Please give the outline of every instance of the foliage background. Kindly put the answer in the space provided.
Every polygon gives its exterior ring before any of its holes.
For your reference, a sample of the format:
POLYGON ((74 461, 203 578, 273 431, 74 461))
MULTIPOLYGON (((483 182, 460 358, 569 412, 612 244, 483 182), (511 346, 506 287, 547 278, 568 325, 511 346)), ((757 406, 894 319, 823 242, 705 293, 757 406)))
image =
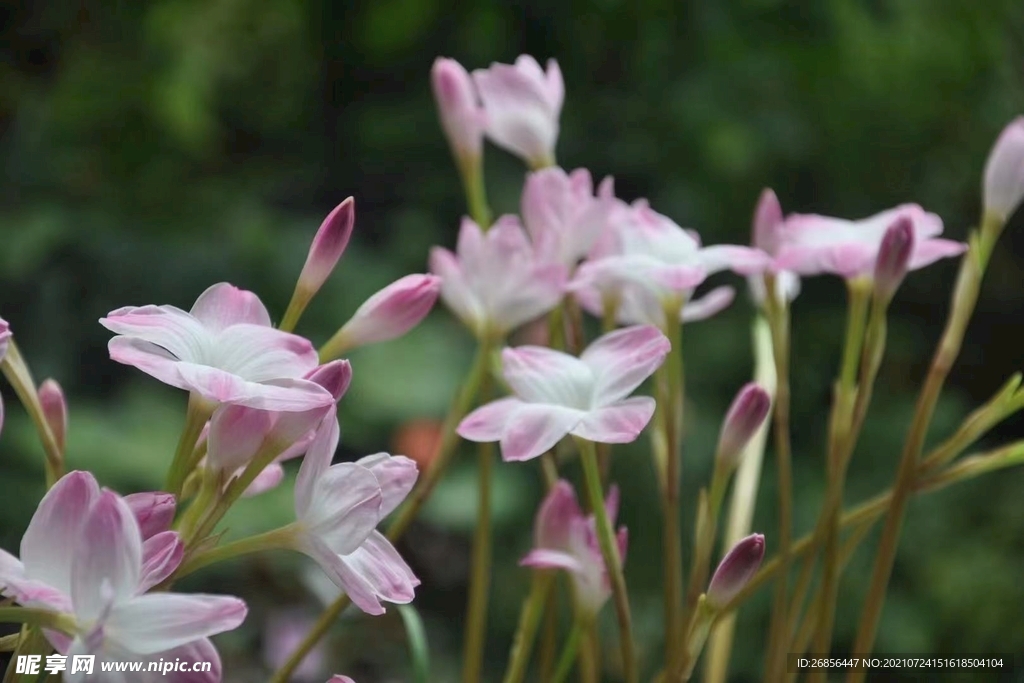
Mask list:
MULTIPOLYGON (((338 200, 356 195, 357 233, 338 271, 305 317, 300 331, 322 342, 369 293, 406 272, 424 271, 430 244, 452 244, 463 206, 459 185, 436 119, 428 83, 429 64, 442 53, 474 69, 524 53, 559 59, 568 88, 558 155, 563 165, 615 176, 620 197, 649 197, 656 209, 701 232, 706 242, 747 242, 751 210, 761 187, 775 187, 786 210, 858 217, 910 200, 942 215, 950 236, 962 238, 979 213, 979 172, 1000 127, 1024 109, 1024 12, 1014 0, 690 0, 531 2, 192 0, 49 2, 37 0, 1 6, 0 77, 0 305, 38 377, 58 377, 72 398, 69 464, 94 469, 105 483, 125 492, 157 486, 179 430, 185 397, 109 360, 98 317, 124 304, 172 303, 186 308, 207 285, 224 279, 253 290, 280 316, 318 221, 338 200)), ((879 649, 894 652, 1020 653, 1024 509, 1018 498, 1024 475, 1012 470, 913 503, 880 632, 879 649)), ((466 336, 441 309, 407 339, 352 354, 356 380, 343 405, 344 459, 391 447, 398 426, 411 419, 441 417, 472 347, 466 336)), ((954 262, 915 274, 901 289, 875 405, 851 471, 849 500, 864 498, 890 481, 913 397, 944 319, 954 262)), ((456 680, 470 527, 474 512, 471 458, 463 458, 402 550, 425 580, 416 603, 428 624, 436 681, 456 680)), ((820 506, 825 413, 843 316, 841 283, 817 278, 796 303, 793 421, 800 530, 809 528, 820 506)), ((934 425, 938 437, 1022 364, 1019 323, 1024 220, 1015 219, 994 257, 978 313, 934 425)), ((691 493, 706 477, 718 422, 734 391, 749 377, 749 305, 743 296, 727 313, 686 330, 690 424, 685 477, 691 493)), ((242 593, 254 606, 246 628, 219 640, 232 681, 261 680, 262 622, 282 606, 317 608, 311 592, 287 573, 304 562, 271 556, 206 573, 196 587, 242 593)), ((530 467, 499 468, 496 561, 488 656, 489 676, 500 676, 527 577, 514 564, 525 548, 539 490, 530 467)), ((628 565, 643 653, 658 653, 658 525, 649 462, 641 449, 623 449, 615 463, 633 543, 628 565)), ((11 405, 0 449, 0 544, 13 551, 42 489, 39 451, 21 409, 11 405)), ((380 619, 353 617, 332 635, 329 666, 362 682, 407 680, 401 622, 392 611, 380 619)), ((755 680, 767 603, 763 595, 744 611, 732 669, 736 680, 755 680)), ((492 202, 499 211, 516 211, 523 170, 517 160, 492 149, 486 163, 492 202)), ((871 559, 862 551, 844 578, 837 631, 838 645, 849 647, 871 559)), ((232 532, 265 529, 287 517, 291 494, 284 487, 239 511, 232 532)), ((755 527, 773 533, 773 469, 768 463, 755 527)), ((1020 422, 1007 425, 1002 436, 1020 434, 1020 422)))

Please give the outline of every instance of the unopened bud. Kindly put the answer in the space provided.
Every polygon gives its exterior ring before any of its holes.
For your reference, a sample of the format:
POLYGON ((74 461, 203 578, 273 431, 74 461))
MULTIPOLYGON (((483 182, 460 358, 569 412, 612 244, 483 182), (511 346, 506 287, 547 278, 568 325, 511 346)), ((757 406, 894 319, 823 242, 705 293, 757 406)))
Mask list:
POLYGON ((727 605, 749 582, 760 566, 765 554, 765 540, 762 534, 754 534, 740 540, 726 555, 719 564, 712 578, 706 593, 707 602, 710 607, 719 609, 727 605))
POLYGON ((485 116, 471 78, 467 72, 457 61, 447 58, 437 58, 434 63, 431 73, 432 87, 441 123, 454 155, 459 160, 479 158, 481 154, 485 116))
POLYGON ((906 274, 914 247, 914 235, 912 222, 909 217, 903 216, 896 220, 888 229, 883 237, 876 262, 873 281, 876 293, 885 302, 890 301, 906 274))
POLYGON ((771 404, 771 398, 768 392, 757 383, 749 383, 742 388, 734 400, 723 422, 718 444, 717 457, 726 472, 731 472, 737 465, 745 447, 761 427, 767 417, 771 404))
POLYGON ((319 228, 313 240, 297 286, 309 292, 310 297, 318 291, 330 275, 347 247, 354 225, 354 199, 350 196, 329 213, 319 228))
POLYGON ((753 246, 762 250, 774 256, 779 240, 779 234, 783 221, 783 215, 781 206, 777 197, 772 189, 764 189, 757 204, 753 220, 752 240, 753 246))
POLYGON ((68 417, 68 411, 65 396, 59 384, 54 379, 46 379, 41 384, 37 392, 44 417, 61 453, 65 452, 68 417))
POLYGON ((176 500, 172 494, 163 492, 143 492, 128 495, 123 498, 130 508, 138 523, 143 539, 147 539, 165 531, 169 530, 175 514, 176 506, 176 500))
POLYGON ((6 321, 0 318, 0 361, 6 354, 9 342, 12 335, 9 325, 6 321))
POLYGON ((352 376, 351 364, 346 360, 336 360, 324 364, 309 372, 305 378, 318 384, 331 393, 336 402, 344 395, 350 384, 352 376))
POLYGON ((990 153, 984 170, 983 191, 984 212, 1004 223, 1024 199, 1024 116, 1015 119, 1003 130, 990 153))

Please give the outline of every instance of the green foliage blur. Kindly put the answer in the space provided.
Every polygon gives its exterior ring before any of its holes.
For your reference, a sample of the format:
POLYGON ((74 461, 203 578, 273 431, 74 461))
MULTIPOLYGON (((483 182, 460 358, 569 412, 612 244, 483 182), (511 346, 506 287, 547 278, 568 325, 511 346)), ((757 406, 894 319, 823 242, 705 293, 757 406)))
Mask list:
MULTIPOLYGON (((298 330, 320 344, 373 291, 406 273, 425 271, 428 247, 452 242, 465 205, 432 102, 427 74, 436 55, 453 56, 471 69, 526 53, 560 60, 567 91, 558 156, 563 166, 614 175, 620 197, 648 197, 657 210, 701 232, 705 243, 747 243, 753 206, 762 186, 776 189, 785 210, 858 218, 910 200, 942 215, 949 237, 964 238, 978 216, 980 173, 989 147, 1004 124, 1024 110, 1024 10, 1018 0, 599 0, 566 2, 207 0, 27 2, 3 6, 0 72, 0 306, 37 377, 57 377, 71 397, 69 467, 93 469, 103 483, 124 492, 159 487, 182 421, 185 395, 109 360, 99 317, 124 304, 167 303, 187 308, 208 285, 225 280, 259 293, 274 315, 281 316, 319 220, 346 196, 357 198, 356 234, 337 271, 306 314, 298 330)), ((878 638, 881 652, 1006 654, 1024 651, 1018 608, 1024 601, 1023 473, 1009 470, 913 502, 878 638)), ((344 459, 390 448, 399 425, 414 418, 441 418, 473 350, 470 338, 441 308, 406 339, 352 353, 355 381, 342 406, 344 459)), ((955 262, 912 274, 897 296, 890 346, 847 490, 852 504, 891 482, 915 394, 945 316, 955 262)), ((475 490, 472 458, 462 457, 401 549, 424 581, 416 603, 426 622, 435 681, 457 680, 475 490)), ((794 310, 793 412, 798 532, 809 530, 821 506, 826 411, 844 318, 841 282, 821 277, 807 282, 794 310)), ((994 256, 979 310, 934 424, 939 438, 1023 364, 1019 325, 1024 221, 1017 218, 994 256)), ((742 294, 728 312, 685 329, 689 421, 683 474, 689 501, 707 478, 717 426, 732 395, 750 376, 750 305, 742 294)), ((299 605, 315 615, 318 589, 293 578, 307 563, 292 557, 261 557, 204 572, 186 587, 239 593, 253 605, 246 627, 219 640, 228 682, 265 679, 261 623, 279 609, 299 605)), ((644 443, 617 451, 613 474, 623 487, 623 521, 632 531, 627 577, 633 590, 640 652, 650 670, 660 652, 660 522, 650 462, 644 443)), ((516 562, 526 549, 540 487, 533 467, 502 465, 497 473, 495 561, 487 664, 490 681, 501 675, 528 575, 516 562)), ((41 453, 26 417, 5 384, 8 418, 0 444, 0 544, 13 552, 42 491, 41 453)), ((363 683, 409 679, 401 619, 392 609, 382 618, 353 615, 330 636, 329 665, 363 683)), ((769 599, 762 593, 742 612, 731 672, 736 681, 757 680, 769 599)), ((876 538, 873 534, 844 575, 836 632, 838 652, 851 645, 876 538)), ((288 519, 292 495, 287 485, 242 505, 231 520, 231 535, 262 531, 288 519)), ((486 167, 491 201, 498 212, 515 212, 524 171, 518 160, 489 147, 486 167)), ((773 540, 775 489, 770 449, 754 527, 773 540)), ((1017 421, 988 441, 1004 441, 1022 432, 1017 421)), ((615 637, 609 606, 605 634, 615 637)))

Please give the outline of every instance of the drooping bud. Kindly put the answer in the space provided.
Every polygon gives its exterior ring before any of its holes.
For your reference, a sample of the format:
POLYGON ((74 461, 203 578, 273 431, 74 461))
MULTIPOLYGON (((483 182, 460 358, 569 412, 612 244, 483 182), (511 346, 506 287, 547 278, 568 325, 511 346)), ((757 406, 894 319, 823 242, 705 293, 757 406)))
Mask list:
POLYGON ((441 123, 455 158, 461 162, 465 160, 478 159, 481 155, 485 118, 484 113, 471 78, 468 73, 457 61, 447 58, 437 58, 434 63, 431 72, 432 87, 441 123))
POLYGON ((391 340, 403 335, 417 325, 431 310, 439 295, 442 279, 434 275, 413 274, 403 277, 374 294, 356 310, 351 319, 325 344, 320 353, 322 359, 334 358, 351 349, 370 344, 391 340))
POLYGON ((887 230, 882 240, 876 262, 873 281, 876 293, 886 304, 890 301, 907 273, 911 256, 914 249, 914 238, 913 225, 910 219, 906 217, 900 217, 887 230))
POLYGON ((1014 212, 1024 199, 1024 116, 1015 119, 1003 130, 990 153, 984 170, 983 191, 984 212, 1003 223, 1014 212))
POLYGON ((720 434, 716 456, 726 472, 731 472, 739 463, 739 459, 747 445, 764 423, 771 406, 771 395, 757 383, 749 383, 742 388, 735 398, 724 420, 720 434))
POLYGON ((727 553, 718 566, 712 578, 706 593, 707 602, 710 607, 718 609, 722 608, 744 588, 760 566, 765 554, 765 540, 762 534, 753 534, 742 539, 727 553))
POLYGON ((60 451, 65 453, 68 418, 67 403, 61 387, 54 379, 45 379, 38 389, 38 395, 44 418, 54 437, 60 451))
POLYGON ((175 497, 171 493, 157 492, 144 492, 127 495, 123 498, 131 510, 137 521, 144 540, 169 529, 175 515, 176 503, 175 497))

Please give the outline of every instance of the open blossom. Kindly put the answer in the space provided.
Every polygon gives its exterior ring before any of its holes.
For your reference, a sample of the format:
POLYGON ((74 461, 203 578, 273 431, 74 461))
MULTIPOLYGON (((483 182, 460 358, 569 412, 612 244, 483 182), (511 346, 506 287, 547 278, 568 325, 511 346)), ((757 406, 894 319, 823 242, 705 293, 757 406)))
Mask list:
POLYGON ((495 144, 520 157, 533 166, 550 165, 554 158, 554 151, 559 132, 559 119, 564 99, 564 83, 558 64, 554 59, 548 60, 546 73, 532 56, 522 55, 511 65, 494 63, 488 68, 474 71, 472 76, 486 112, 486 134, 495 144))
POLYGON ((503 458, 507 461, 527 460, 542 455, 570 433, 586 440, 608 443, 633 442, 651 419, 656 404, 652 397, 626 397, 661 365, 670 349, 669 340, 654 326, 635 326, 604 335, 591 344, 579 358, 543 347, 525 346, 505 349, 502 355, 504 377, 515 395, 486 404, 474 411, 463 420, 457 431, 465 439, 481 442, 499 441, 503 458))
POLYGON ((780 243, 774 265, 776 269, 790 270, 801 275, 835 274, 848 279, 872 276, 885 234, 893 224, 902 219, 909 220, 913 231, 913 249, 908 265, 909 270, 919 269, 940 259, 959 255, 966 250, 966 244, 939 238, 943 228, 942 220, 935 214, 926 212, 917 204, 905 204, 857 221, 814 215, 793 214, 787 217, 781 230, 780 243))
POLYGON ((314 559, 337 586, 346 592, 357 607, 370 614, 383 614, 381 600, 404 605, 412 601, 418 580, 387 538, 375 527, 405 499, 417 478, 417 465, 407 458, 381 453, 365 457, 354 463, 330 464, 340 436, 337 419, 330 414, 322 425, 302 462, 295 487, 295 509, 298 522, 293 525, 294 535, 292 547, 314 559))
POLYGON ((508 214, 501 217, 485 234, 472 220, 465 218, 461 225, 455 254, 441 247, 432 248, 430 256, 431 271, 441 277, 441 299, 478 336, 492 334, 501 335, 548 312, 558 304, 564 292, 566 277, 565 267, 559 264, 546 263, 539 259, 517 218, 508 214))
MULTIPOLYGON (((752 229, 752 245, 773 257, 778 251, 784 219, 780 203, 775 193, 770 189, 765 189, 762 193, 755 210, 752 229)), ((800 278, 794 273, 787 270, 774 271, 776 298, 781 301, 792 301, 800 293, 800 278)), ((747 278, 752 297, 757 304, 763 307, 765 295, 765 282, 761 273, 747 278)))
POLYGON ((125 307, 112 312, 99 322, 117 335, 108 342, 111 359, 133 366, 170 385, 197 393, 209 401, 277 411, 303 411, 331 404, 334 399, 323 388, 302 377, 318 366, 318 354, 307 339, 272 328, 268 311, 256 295, 222 282, 207 289, 197 300, 189 313, 170 305, 159 306, 125 307))
POLYGON ((1014 119, 1001 133, 988 157, 984 171, 983 190, 984 211, 1004 222, 1019 207, 1024 198, 1024 116, 1014 119))
POLYGON ((544 261, 561 263, 572 269, 588 253, 607 228, 615 205, 612 179, 608 176, 601 184, 595 197, 591 174, 585 169, 577 169, 568 174, 562 168, 552 167, 531 173, 527 178, 522 195, 521 207, 522 219, 538 253, 544 261))
MULTIPOLYGON (((169 576, 181 561, 181 542, 176 533, 164 530, 145 540, 130 505, 113 491, 101 489, 90 473, 75 471, 60 479, 43 498, 21 542, 21 560, 0 550, 0 584, 3 594, 26 606, 65 613, 71 633, 45 632, 52 645, 63 654, 94 654, 101 660, 143 659, 191 645, 203 647, 198 641, 239 626, 246 616, 246 605, 235 597, 146 591, 169 576)), ((84 674, 64 675, 68 683, 81 683, 84 674)), ((99 681, 123 682, 123 676, 100 677, 99 681)))
MULTIPOLYGON (((559 569, 567 571, 572 582, 574 598, 578 606, 591 618, 598 613, 612 592, 610 580, 598 540, 594 515, 585 515, 579 506, 573 486, 564 480, 559 480, 542 503, 535 520, 534 537, 534 549, 521 560, 520 565, 544 569, 559 569)), ((610 521, 614 525, 618 510, 619 494, 617 487, 611 486, 605 504, 610 521)), ((619 527, 617 534, 619 560, 623 562, 626 554, 628 534, 626 527, 619 527)))
POLYGON ((480 158, 486 116, 471 78, 465 69, 455 59, 445 58, 436 58, 431 71, 432 89, 444 132, 457 159, 480 158))
POLYGON ((570 287, 582 307, 599 316, 606 299, 617 301, 619 322, 626 324, 649 324, 664 326, 666 306, 679 306, 679 321, 686 322, 700 320, 715 314, 730 304, 735 295, 731 287, 718 287, 700 298, 692 299, 693 291, 710 275, 723 270, 732 270, 744 276, 762 272, 770 265, 770 258, 761 250, 743 246, 723 245, 703 247, 696 232, 682 228, 667 217, 652 210, 644 199, 630 205, 618 204, 608 230, 597 243, 585 262, 579 268, 570 287))

